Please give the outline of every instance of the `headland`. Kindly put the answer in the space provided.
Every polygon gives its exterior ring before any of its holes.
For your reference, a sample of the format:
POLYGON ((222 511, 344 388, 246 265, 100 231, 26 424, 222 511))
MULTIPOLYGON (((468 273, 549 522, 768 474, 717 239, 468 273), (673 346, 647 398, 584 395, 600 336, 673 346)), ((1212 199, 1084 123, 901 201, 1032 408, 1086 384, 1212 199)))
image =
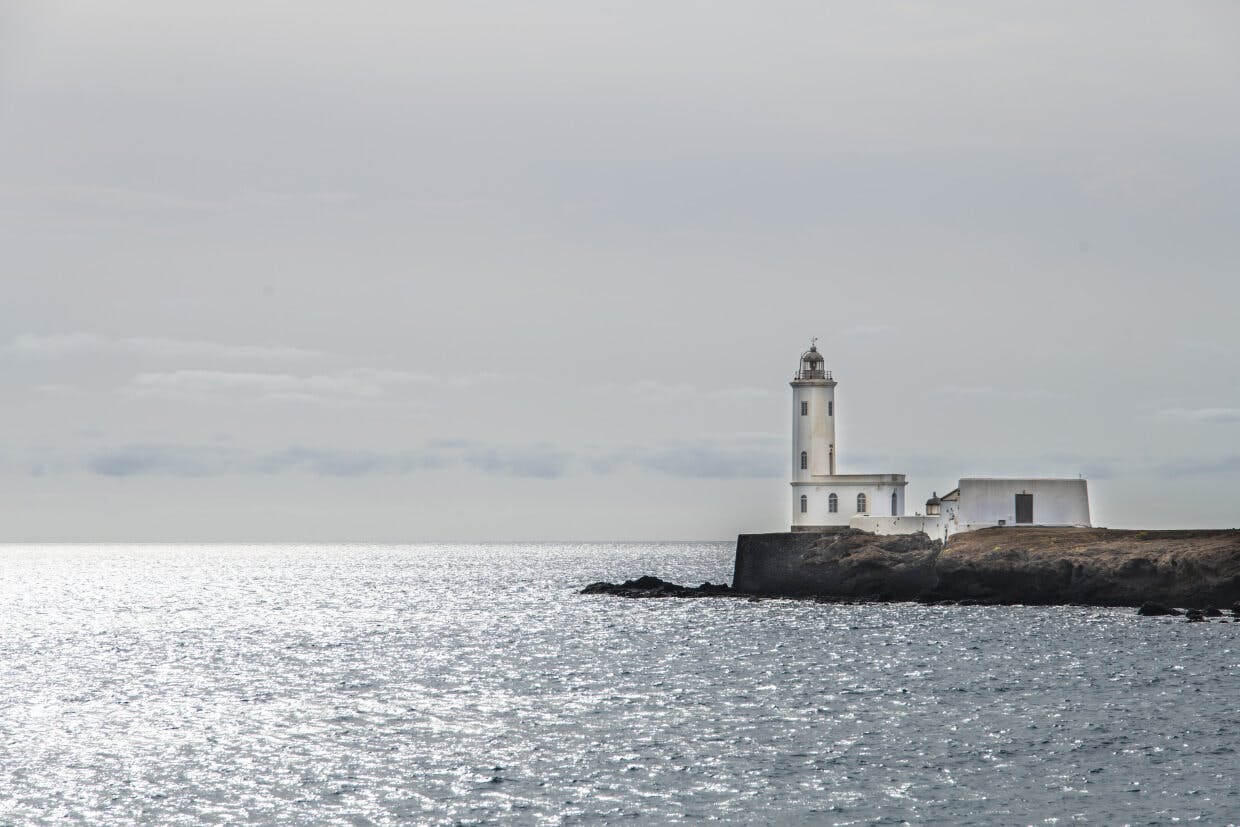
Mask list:
POLYGON ((1240 600, 1240 530, 1139 531, 1096 528, 1007 527, 982 529, 955 535, 945 544, 921 534, 881 536, 850 529, 835 532, 755 534, 738 536, 733 587, 736 592, 767 595, 1015 604, 1071 604, 1135 607, 1150 601, 1171 606, 1229 606, 1240 600))
POLYGON ((875 601, 906 601, 1001 605, 1051 605, 1070 604, 1103 606, 1230 607, 1240 603, 1240 530, 1122 530, 1098 528, 1003 527, 954 534, 946 543, 918 534, 878 535, 849 528, 818 532, 791 532, 739 535, 732 588, 707 584, 700 587, 681 587, 649 577, 621 584, 592 584, 586 592, 638 597, 762 596, 875 601))

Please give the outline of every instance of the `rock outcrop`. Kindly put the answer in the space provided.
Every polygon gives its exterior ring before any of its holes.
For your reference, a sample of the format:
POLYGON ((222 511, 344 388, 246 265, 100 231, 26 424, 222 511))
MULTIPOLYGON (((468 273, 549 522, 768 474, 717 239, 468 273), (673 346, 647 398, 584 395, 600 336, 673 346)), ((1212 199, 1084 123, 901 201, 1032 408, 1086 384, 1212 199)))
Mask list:
POLYGON ((657 577, 648 575, 619 584, 604 582, 593 583, 582 589, 581 594, 604 594, 634 598, 689 597, 701 597, 730 595, 735 592, 726 584, 704 583, 696 587, 683 586, 665 581, 657 577))
POLYGON ((1178 616, 1184 613, 1178 610, 1153 601, 1145 601, 1138 610, 1138 614, 1142 616, 1178 616))
POLYGON ((830 533, 793 533, 741 536, 738 541, 734 590, 753 594, 1008 604, 1068 604, 1139 606, 1147 602, 1173 606, 1230 606, 1240 600, 1240 531, 1134 531, 1082 528, 1005 527, 955 534, 945 546, 923 534, 880 536, 849 529, 830 533))

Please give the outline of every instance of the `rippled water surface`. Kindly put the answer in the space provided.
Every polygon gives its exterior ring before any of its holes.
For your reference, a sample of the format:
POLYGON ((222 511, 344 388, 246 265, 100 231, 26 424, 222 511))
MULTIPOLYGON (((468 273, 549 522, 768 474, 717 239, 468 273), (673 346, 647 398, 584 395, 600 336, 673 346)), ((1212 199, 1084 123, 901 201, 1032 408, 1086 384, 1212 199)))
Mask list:
POLYGON ((366 546, 0 546, 0 824, 284 824, 559 823, 703 821, 811 824, 1227 824, 1240 820, 1238 625, 1138 618, 1129 610, 838 605, 778 600, 631 600, 574 593, 587 582, 653 573, 682 582, 730 581, 732 544, 553 544, 366 546))

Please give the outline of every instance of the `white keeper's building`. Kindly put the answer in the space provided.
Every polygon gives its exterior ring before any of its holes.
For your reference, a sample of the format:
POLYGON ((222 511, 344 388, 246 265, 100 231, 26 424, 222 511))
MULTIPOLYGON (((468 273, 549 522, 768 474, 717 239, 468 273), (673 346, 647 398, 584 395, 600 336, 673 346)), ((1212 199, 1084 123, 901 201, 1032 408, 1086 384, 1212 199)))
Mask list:
POLYGON ((807 531, 851 527, 882 534, 897 534, 924 531, 933 538, 945 539, 956 532, 1001 525, 1090 526, 1087 484, 1084 479, 1019 479, 963 478, 957 489, 941 497, 934 493, 926 502, 925 513, 905 515, 906 476, 898 473, 837 474, 839 448, 836 438, 837 405, 836 382, 815 345, 801 355, 799 369, 791 384, 793 391, 792 464, 792 531, 807 531))

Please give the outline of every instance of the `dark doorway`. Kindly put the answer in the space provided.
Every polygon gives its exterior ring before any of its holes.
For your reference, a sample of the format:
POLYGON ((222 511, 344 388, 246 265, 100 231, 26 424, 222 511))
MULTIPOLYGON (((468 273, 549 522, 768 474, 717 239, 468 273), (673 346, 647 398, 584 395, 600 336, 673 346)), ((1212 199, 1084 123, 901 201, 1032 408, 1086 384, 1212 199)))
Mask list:
POLYGON ((1022 523, 1031 524, 1033 521, 1033 498, 1032 494, 1023 493, 1015 495, 1015 521, 1018 525, 1022 523))

